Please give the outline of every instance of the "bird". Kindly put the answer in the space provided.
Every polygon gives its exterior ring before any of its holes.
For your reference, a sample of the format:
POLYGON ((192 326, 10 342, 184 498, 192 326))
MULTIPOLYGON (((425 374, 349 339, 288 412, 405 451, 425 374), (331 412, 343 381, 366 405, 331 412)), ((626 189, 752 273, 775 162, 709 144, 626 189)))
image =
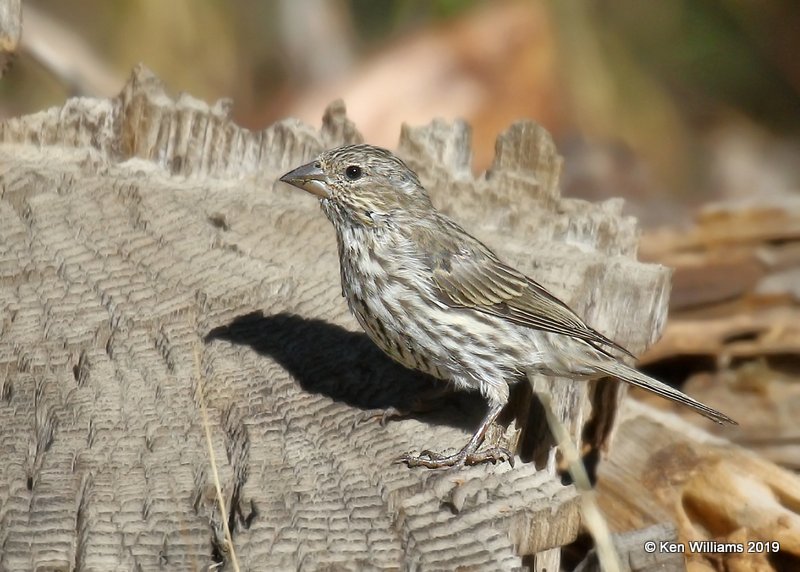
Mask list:
POLYGON ((507 460, 513 463, 508 451, 500 447, 481 447, 488 429, 508 402, 510 385, 536 374, 583 380, 612 377, 687 406, 720 424, 737 424, 733 419, 624 363, 623 356, 636 359, 630 351, 589 326, 570 307, 530 277, 511 266, 453 220, 436 209, 416 173, 388 149, 359 143, 323 151, 317 158, 283 175, 279 180, 315 195, 336 232, 342 292, 353 315, 371 340, 391 358, 405 366, 448 382, 457 390, 479 391, 489 404, 486 415, 466 445, 453 455, 425 450, 418 454, 407 453, 400 458, 410 467, 444 468, 507 460))

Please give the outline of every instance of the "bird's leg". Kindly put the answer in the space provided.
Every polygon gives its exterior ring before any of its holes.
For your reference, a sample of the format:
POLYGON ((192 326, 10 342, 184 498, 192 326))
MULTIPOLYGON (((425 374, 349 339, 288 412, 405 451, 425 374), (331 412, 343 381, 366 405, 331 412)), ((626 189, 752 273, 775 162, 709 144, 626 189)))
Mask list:
POLYGON ((364 423, 377 420, 381 427, 385 427, 389 421, 393 420, 402 419, 409 416, 413 411, 409 409, 401 409, 394 406, 384 408, 378 408, 365 410, 357 413, 353 421, 353 428, 364 423))
POLYGON ((445 455, 426 450, 417 455, 406 453, 398 460, 405 463, 410 467, 422 466, 429 468, 459 467, 465 465, 474 465, 488 462, 509 461, 513 466, 513 456, 507 449, 500 447, 491 447, 479 452, 477 450, 483 442, 488 429, 503 409, 503 404, 493 404, 478 428, 469 441, 459 452, 452 455, 445 455))
POLYGON ((440 402, 444 400, 453 393, 453 387, 449 384, 437 383, 434 387, 426 391, 420 396, 414 399, 408 409, 401 409, 393 406, 383 409, 372 409, 366 410, 357 415, 353 426, 373 420, 378 420, 381 427, 383 427, 391 420, 402 419, 418 413, 425 413, 437 409, 440 402))

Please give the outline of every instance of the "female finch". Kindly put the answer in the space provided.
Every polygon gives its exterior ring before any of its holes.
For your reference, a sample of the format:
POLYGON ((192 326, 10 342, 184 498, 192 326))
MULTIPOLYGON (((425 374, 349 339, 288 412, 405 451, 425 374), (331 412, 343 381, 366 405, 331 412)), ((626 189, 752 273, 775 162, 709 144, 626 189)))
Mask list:
POLYGON ((326 151, 315 160, 284 175, 280 180, 319 196, 322 208, 336 230, 343 293, 353 314, 369 336, 386 354, 405 366, 453 383, 456 388, 479 390, 491 406, 477 431, 460 451, 452 456, 428 452, 403 457, 409 466, 446 467, 506 459, 507 451, 497 448, 478 451, 487 430, 509 399, 509 385, 532 373, 584 379, 611 376, 690 407, 718 423, 736 423, 727 416, 624 364, 614 354, 632 354, 590 327, 565 304, 533 280, 501 261, 491 250, 434 207, 415 173, 389 151, 367 145, 352 145, 326 151))

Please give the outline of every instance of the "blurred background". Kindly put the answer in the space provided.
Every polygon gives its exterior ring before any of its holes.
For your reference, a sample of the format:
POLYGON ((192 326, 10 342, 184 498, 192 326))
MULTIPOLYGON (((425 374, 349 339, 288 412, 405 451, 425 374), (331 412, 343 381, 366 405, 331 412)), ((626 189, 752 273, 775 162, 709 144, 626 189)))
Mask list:
MULTIPOLYGON (((115 97, 135 65, 142 61, 175 92, 185 92, 204 100, 231 99, 234 121, 255 131, 289 115, 319 127, 325 106, 339 97, 368 142, 395 148, 402 122, 420 126, 437 117, 466 120, 473 128, 473 168, 477 175, 491 165, 496 136, 516 120, 529 117, 545 126, 553 135, 564 158, 563 195, 597 200, 620 195, 645 227, 638 257, 674 268, 669 320, 662 339, 641 358, 640 367, 740 421, 738 429, 721 429, 691 412, 680 410, 657 398, 639 396, 724 436, 784 468, 800 472, 800 197, 800 5, 797 0, 381 0, 115 0, 26 0, 20 48, 0 82, 0 119, 36 112, 75 96, 115 97)), ((740 510, 736 495, 726 499, 743 520, 730 530, 752 530, 757 539, 777 539, 769 518, 740 510)), ((786 509, 771 497, 764 503, 792 524, 797 548, 796 503, 786 509)))
POLYGON ((134 64, 144 62, 175 92, 184 91, 208 101, 230 97, 236 122, 255 130, 289 115, 319 126, 325 105, 340 97, 368 142, 393 148, 402 122, 424 124, 436 117, 466 119, 473 127, 474 168, 477 174, 491 165, 495 136, 519 118, 533 118, 552 132, 566 161, 563 180, 566 194, 593 199, 623 195, 646 226, 683 220, 695 205, 722 198, 776 195, 798 189, 800 162, 796 161, 800 124, 800 3, 793 0, 675 0, 668 2, 642 2, 638 0, 326 0, 169 0, 26 0, 21 49, 0 85, 0 117, 36 112, 74 95, 112 96, 119 92, 134 64))

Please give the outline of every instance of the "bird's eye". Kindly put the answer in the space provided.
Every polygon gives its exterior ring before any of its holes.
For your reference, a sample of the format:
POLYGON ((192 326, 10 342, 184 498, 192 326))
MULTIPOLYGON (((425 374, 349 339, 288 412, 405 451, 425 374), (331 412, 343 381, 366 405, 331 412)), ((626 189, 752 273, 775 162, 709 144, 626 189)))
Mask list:
POLYGON ((361 167, 354 165, 352 165, 347 167, 345 171, 345 175, 349 180, 354 181, 358 179, 363 175, 361 167))

